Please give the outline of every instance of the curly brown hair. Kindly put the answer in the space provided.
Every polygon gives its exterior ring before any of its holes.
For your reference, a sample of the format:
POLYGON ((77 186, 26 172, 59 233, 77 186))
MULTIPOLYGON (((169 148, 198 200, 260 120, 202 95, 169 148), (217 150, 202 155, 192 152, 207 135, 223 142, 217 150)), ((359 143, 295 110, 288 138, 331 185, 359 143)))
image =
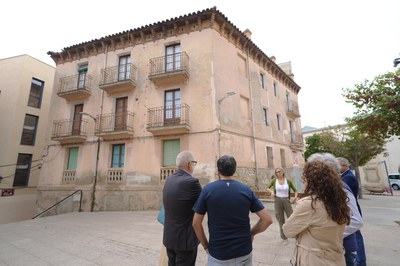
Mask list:
POLYGON ((320 161, 312 161, 305 164, 303 171, 303 178, 306 182, 306 186, 304 194, 312 197, 312 208, 314 208, 315 202, 317 199, 321 200, 324 204, 328 214, 331 218, 333 220, 339 224, 349 224, 350 220, 350 209, 347 204, 347 197, 337 173, 336 173, 332 167, 320 161))

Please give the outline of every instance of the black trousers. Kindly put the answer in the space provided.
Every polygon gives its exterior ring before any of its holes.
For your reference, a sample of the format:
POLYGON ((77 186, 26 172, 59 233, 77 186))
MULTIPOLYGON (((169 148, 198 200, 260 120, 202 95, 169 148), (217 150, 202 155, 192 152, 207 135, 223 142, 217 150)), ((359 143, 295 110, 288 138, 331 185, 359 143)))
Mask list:
POLYGON ((170 249, 167 248, 168 264, 168 266, 194 266, 196 261, 197 255, 197 249, 193 250, 185 251, 177 251, 170 249))

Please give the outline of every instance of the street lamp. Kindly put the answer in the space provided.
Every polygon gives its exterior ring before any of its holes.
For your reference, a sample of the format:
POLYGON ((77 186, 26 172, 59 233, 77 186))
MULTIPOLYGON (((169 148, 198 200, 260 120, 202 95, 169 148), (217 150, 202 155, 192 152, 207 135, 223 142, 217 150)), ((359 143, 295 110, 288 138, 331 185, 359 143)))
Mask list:
MULTIPOLYGON (((100 139, 101 138, 97 137, 96 157, 95 169, 93 185, 92 184, 91 203, 90 212, 93 212, 94 207, 95 203, 95 194, 97 182, 98 168, 99 157, 100 145, 100 139)), ((94 116, 84 112, 80 112, 81 115, 85 115, 89 117, 94 120, 95 124, 97 120, 94 116)))
POLYGON ((222 155, 220 154, 221 150, 220 143, 221 141, 221 125, 220 110, 220 106, 222 102, 222 101, 231 96, 235 95, 236 93, 232 91, 228 91, 226 94, 221 97, 218 101, 218 120, 219 124, 218 135, 218 158, 222 155))
POLYGON ((393 195, 393 191, 391 185, 389 176, 386 162, 385 160, 379 162, 384 164, 386 173, 389 186, 389 190, 390 190, 392 197, 393 195))

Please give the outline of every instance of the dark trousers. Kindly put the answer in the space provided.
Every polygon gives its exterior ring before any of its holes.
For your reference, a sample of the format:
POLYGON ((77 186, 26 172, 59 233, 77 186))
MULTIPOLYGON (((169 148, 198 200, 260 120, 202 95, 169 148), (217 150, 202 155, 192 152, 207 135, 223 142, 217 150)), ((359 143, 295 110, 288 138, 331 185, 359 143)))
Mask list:
POLYGON ((355 265, 360 266, 366 266, 366 256, 364 242, 363 237, 360 230, 359 230, 355 233, 356 235, 357 245, 358 251, 357 249, 357 254, 355 260, 355 265))
POLYGON ((196 261, 197 253, 197 249, 193 250, 185 251, 177 251, 170 249, 167 248, 168 264, 168 266, 194 266, 196 261))
POLYGON ((353 266, 355 265, 354 262, 356 254, 356 252, 345 252, 345 256, 344 254, 345 258, 346 266, 353 266))
POLYGON ((285 213, 287 218, 289 218, 293 211, 292 208, 289 198, 283 198, 275 197, 274 202, 275 215, 280 227, 280 235, 283 240, 286 240, 287 238, 284 234, 282 227, 285 222, 285 213))

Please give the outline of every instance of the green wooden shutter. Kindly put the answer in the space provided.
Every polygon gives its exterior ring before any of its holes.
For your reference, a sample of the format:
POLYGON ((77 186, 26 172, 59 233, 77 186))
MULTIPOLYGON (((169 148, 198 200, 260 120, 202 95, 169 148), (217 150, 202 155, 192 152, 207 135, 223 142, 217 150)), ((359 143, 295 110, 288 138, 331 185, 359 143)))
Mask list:
POLYGON ((67 169, 70 170, 76 170, 77 166, 78 154, 78 147, 72 147, 74 148, 69 148, 69 153, 67 169))
POLYGON ((177 140, 165 140, 163 144, 164 146, 164 158, 163 165, 164 167, 169 166, 175 166, 176 164, 176 158, 180 151, 180 141, 179 139, 177 140))

